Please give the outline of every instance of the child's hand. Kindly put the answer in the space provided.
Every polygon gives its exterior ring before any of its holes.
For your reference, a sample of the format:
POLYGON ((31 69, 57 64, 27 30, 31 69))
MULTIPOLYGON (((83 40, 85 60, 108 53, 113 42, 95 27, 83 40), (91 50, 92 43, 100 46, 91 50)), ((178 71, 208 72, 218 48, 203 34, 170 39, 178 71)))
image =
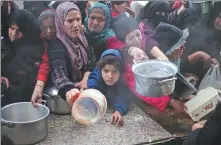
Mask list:
POLYGON ((69 105, 72 106, 75 101, 78 97, 80 92, 78 89, 74 88, 75 89, 72 89, 66 93, 66 99, 69 105))
POLYGON ((136 14, 134 10, 132 8, 128 7, 126 7, 125 10, 127 12, 134 18, 135 18, 136 14))
POLYGON ((120 126, 122 126, 124 124, 124 120, 123 117, 122 117, 120 112, 116 111, 112 114, 111 119, 111 123, 115 125, 116 124, 120 126))
POLYGON ((170 60, 175 60, 181 57, 183 53, 183 49, 181 48, 175 50, 169 55, 168 56, 170 60))
POLYGON ((197 130, 195 129, 203 128, 205 123, 206 123, 206 120, 202 120, 204 121, 201 121, 197 123, 195 123, 192 127, 192 131, 197 130))

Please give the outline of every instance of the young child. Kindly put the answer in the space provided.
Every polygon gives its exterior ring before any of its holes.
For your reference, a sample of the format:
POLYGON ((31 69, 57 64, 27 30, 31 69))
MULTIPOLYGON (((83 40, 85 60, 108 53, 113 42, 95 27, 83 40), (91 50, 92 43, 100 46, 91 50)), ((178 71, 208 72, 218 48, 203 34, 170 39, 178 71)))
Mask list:
MULTIPOLYGON (((170 61, 177 65, 178 68, 182 74, 189 73, 193 73, 194 71, 195 69, 204 69, 202 65, 201 68, 194 67, 196 68, 193 68, 190 66, 199 62, 203 62, 204 66, 210 67, 213 64, 217 64, 217 60, 210 57, 207 53, 200 51, 194 53, 190 55, 186 58, 181 59, 183 53, 185 49, 184 45, 189 34, 188 29, 182 30, 173 25, 172 25, 165 23, 160 23, 156 28, 154 38, 158 41, 160 50, 166 54, 170 61)), ((176 82, 176 87, 173 94, 170 95, 175 99, 180 99, 180 96, 177 95, 177 91, 181 90, 183 86, 181 86, 182 81, 178 80, 176 82)), ((205 72, 204 75, 202 70, 200 73, 205 76, 205 72)), ((195 74, 198 77, 199 74, 195 74)))
POLYGON ((124 84, 122 80, 122 78, 123 62, 121 54, 118 50, 111 49, 107 49, 109 50, 104 51, 101 56, 101 59, 98 61, 97 66, 90 74, 88 80, 88 88, 92 88, 98 90, 105 95, 107 100, 108 104, 109 105, 113 106, 114 111, 113 112, 111 120, 111 123, 121 125, 123 125, 124 122, 123 117, 128 112, 129 108, 129 96, 130 94, 128 88, 124 84))
POLYGON ((130 8, 130 2, 128 1, 111 1, 112 10, 112 14, 111 12, 113 18, 117 16, 122 13, 126 13, 130 16, 134 18, 135 18, 135 14, 136 15, 134 10, 130 8))
POLYGON ((210 67, 211 64, 217 64, 217 60, 213 59, 211 56, 204 52, 200 51, 194 53, 190 55, 185 59, 182 59, 182 61, 181 61, 181 57, 185 48, 184 44, 186 43, 186 40, 189 35, 188 29, 182 30, 173 25, 172 25, 165 23, 161 23, 156 27, 155 31, 154 38, 158 41, 160 50, 165 53, 171 62, 174 62, 180 69, 180 66, 186 65, 187 68, 188 66, 188 65, 197 63, 199 61, 203 62, 205 66, 210 67))

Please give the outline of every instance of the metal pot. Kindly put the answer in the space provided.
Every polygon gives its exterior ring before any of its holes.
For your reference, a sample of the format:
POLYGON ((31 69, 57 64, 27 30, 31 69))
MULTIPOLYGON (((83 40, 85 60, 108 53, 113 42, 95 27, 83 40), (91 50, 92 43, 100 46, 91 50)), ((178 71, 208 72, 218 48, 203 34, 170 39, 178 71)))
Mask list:
POLYGON ((137 92, 138 93, 143 96, 154 97, 159 97, 171 94, 174 90, 175 86, 175 80, 177 79, 175 76, 178 71, 178 70, 177 66, 170 62, 154 60, 149 60, 147 61, 143 61, 136 63, 132 66, 132 70, 135 75, 135 88, 137 92))
POLYGON ((61 96, 57 95, 58 93, 58 89, 56 87, 52 86, 48 87, 44 90, 43 96, 47 101, 47 105, 51 112, 51 113, 63 115, 66 115, 71 113, 71 108, 69 104, 68 104, 66 100, 62 99, 61 96))
POLYGON ((190 1, 189 4, 190 8, 194 8, 203 15, 209 14, 211 10, 212 6, 212 1, 190 1))
POLYGON ((34 108, 31 102, 21 102, 19 103, 14 103, 1 108, 1 120, 2 134, 14 142, 15 145, 25 145, 34 144, 38 143, 42 141, 47 137, 48 133, 48 121, 49 109, 45 106, 41 104, 38 104, 38 109, 34 108))

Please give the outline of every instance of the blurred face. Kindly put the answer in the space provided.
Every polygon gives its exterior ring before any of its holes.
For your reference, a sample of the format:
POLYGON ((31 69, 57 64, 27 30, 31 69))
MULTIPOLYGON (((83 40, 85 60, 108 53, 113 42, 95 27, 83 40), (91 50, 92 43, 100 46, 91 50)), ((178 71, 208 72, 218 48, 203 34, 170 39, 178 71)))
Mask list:
POLYGON ((22 32, 21 32, 16 24, 14 24, 10 26, 9 29, 8 33, 9 37, 9 38, 11 41, 12 42, 16 40, 21 39, 23 35, 22 32))
POLYGON ((127 45, 132 47, 133 46, 140 48, 141 48, 141 45, 142 37, 141 33, 139 29, 136 29, 131 32, 126 36, 125 41, 127 45))
POLYGON ((118 4, 113 4, 112 9, 113 7, 113 10, 119 13, 122 13, 126 11, 125 8, 126 10, 127 4, 126 2, 118 4))
POLYGON ((104 14, 102 10, 98 8, 96 8, 90 13, 88 21, 88 28, 91 33, 101 33, 103 31, 105 24, 105 18, 104 14))
POLYGON ((44 34, 47 39, 51 39, 52 36, 56 34, 56 29, 54 19, 51 17, 48 18, 43 20, 42 23, 41 28, 44 34))
POLYGON ((120 74, 120 73, 115 66, 107 64, 108 65, 105 65, 102 69, 102 77, 105 83, 109 86, 111 86, 115 84, 119 78, 120 74))
POLYGON ((221 31, 221 12, 219 15, 215 20, 215 27, 216 29, 221 31))
POLYGON ((82 30, 82 26, 81 15, 78 11, 74 10, 71 10, 71 12, 70 10, 65 18, 64 25, 64 30, 67 35, 72 38, 75 38, 79 36, 82 30))

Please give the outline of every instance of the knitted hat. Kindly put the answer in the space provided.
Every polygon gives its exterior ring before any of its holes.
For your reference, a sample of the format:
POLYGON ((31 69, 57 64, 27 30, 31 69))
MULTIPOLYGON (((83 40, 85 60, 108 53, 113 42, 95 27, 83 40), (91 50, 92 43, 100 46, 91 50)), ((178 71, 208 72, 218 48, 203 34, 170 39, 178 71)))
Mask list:
POLYGON ((154 37, 157 41, 159 43, 159 47, 162 51, 162 52, 166 53, 167 52, 176 44, 177 44, 182 37, 183 35, 183 31, 175 26, 173 25, 172 25, 165 23, 161 23, 156 27, 154 37))
POLYGON ((127 35, 131 32, 136 29, 139 29, 139 26, 136 20, 132 18, 125 16, 125 14, 121 14, 115 18, 114 19, 113 30, 117 38, 118 39, 124 42, 127 35))

